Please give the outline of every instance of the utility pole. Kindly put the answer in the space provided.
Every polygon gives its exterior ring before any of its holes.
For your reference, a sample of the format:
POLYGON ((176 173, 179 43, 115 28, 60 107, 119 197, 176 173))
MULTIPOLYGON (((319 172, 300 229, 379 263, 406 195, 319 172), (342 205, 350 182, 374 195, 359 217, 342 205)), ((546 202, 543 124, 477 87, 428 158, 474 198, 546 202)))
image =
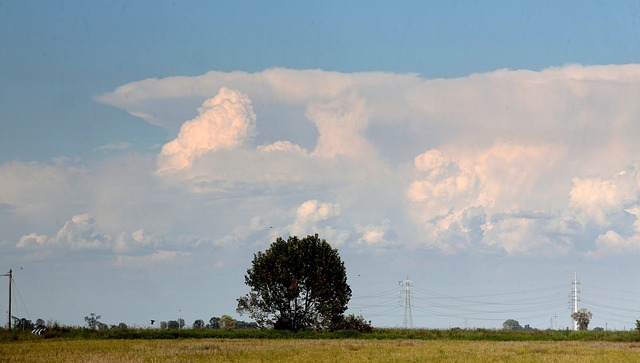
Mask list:
MULTIPOLYGON (((570 300, 569 302, 573 305, 569 308, 572 308, 574 313, 578 312, 579 292, 578 286, 580 283, 577 278, 577 272, 574 273, 574 278, 572 282, 573 288, 572 293, 568 296, 570 296, 570 300)), ((574 330, 578 330, 578 322, 576 319, 572 319, 574 320, 574 330)))
POLYGON ((404 286, 404 288, 401 292, 402 295, 403 293, 405 298, 404 305, 404 320, 403 324, 405 329, 409 329, 413 328, 412 316, 411 309, 411 288, 412 282, 407 275, 407 279, 400 281, 400 286, 404 286))
POLYGON ((8 317, 8 330, 11 330, 12 326, 11 321, 12 317, 11 308, 12 296, 11 298, 12 278, 12 270, 10 269, 8 273, 0 276, 8 276, 9 278, 9 294, 8 317))

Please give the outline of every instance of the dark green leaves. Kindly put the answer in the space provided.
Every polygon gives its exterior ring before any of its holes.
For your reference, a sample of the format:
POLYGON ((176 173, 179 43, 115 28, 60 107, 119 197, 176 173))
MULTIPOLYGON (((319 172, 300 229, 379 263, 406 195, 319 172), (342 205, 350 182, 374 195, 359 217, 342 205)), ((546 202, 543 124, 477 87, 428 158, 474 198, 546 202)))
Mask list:
POLYGON ((245 277, 245 282, 251 289, 250 293, 238 299, 237 312, 248 313, 261 326, 292 330, 298 330, 310 328, 322 329, 327 327, 344 313, 351 295, 351 290, 346 281, 346 270, 339 256, 338 252, 316 234, 300 239, 296 236, 291 236, 286 241, 280 237, 264 252, 258 252, 254 257, 252 264, 245 277))

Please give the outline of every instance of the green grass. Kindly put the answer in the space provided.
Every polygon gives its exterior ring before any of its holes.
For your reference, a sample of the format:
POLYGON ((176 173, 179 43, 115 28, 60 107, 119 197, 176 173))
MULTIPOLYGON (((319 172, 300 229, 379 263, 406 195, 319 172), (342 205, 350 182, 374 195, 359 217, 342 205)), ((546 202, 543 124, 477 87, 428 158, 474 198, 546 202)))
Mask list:
POLYGON ((144 329, 124 329, 92 330, 84 328, 62 327, 52 328, 45 336, 35 336, 27 332, 0 330, 0 341, 35 340, 56 338, 63 339, 84 339, 88 340, 117 339, 207 339, 211 338, 222 339, 331 339, 392 340, 412 339, 417 340, 492 341, 593 341, 616 342, 640 342, 640 333, 633 331, 605 331, 529 330, 512 331, 483 329, 453 329, 447 330, 425 329, 376 329, 371 333, 361 333, 353 331, 318 332, 306 331, 296 332, 269 330, 240 330, 204 329, 200 330, 190 329, 178 330, 144 329))

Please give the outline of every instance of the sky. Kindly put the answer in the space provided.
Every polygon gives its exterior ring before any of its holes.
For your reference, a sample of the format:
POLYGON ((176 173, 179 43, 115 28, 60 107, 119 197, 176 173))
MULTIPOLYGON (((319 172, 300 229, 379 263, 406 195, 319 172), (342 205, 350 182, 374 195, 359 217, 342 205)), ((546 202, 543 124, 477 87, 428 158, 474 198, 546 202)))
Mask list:
MULTIPOLYGON (((0 273, 14 272, 13 316, 80 326, 91 312, 100 315, 104 323, 149 327, 151 321, 208 319, 225 314, 247 321, 235 312, 236 299, 249 291, 243 280, 254 254, 265 250, 277 237, 319 235, 340 252, 353 293, 347 313, 360 314, 376 326, 441 328, 460 327, 498 328, 509 318, 540 329, 572 327, 570 301, 577 273, 580 305, 593 313, 591 328, 632 329, 640 315, 640 116, 640 5, 634 1, 409 1, 237 2, 209 1, 1 1, 0 6, 0 273), (407 295, 405 279, 412 281, 407 295)), ((8 277, 0 277, 0 307, 5 325, 8 307, 8 277)))

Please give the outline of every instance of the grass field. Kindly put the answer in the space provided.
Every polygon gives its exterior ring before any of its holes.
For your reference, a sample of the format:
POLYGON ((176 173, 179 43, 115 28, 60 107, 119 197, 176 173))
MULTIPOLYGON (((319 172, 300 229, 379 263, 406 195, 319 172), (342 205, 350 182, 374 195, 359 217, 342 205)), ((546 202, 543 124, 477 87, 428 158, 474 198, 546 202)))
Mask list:
POLYGON ((176 339, 169 340, 122 339, 55 339, 5 341, 0 343, 0 362, 198 362, 494 362, 640 362, 640 342, 569 341, 474 341, 395 339, 391 340, 359 339, 176 339))

